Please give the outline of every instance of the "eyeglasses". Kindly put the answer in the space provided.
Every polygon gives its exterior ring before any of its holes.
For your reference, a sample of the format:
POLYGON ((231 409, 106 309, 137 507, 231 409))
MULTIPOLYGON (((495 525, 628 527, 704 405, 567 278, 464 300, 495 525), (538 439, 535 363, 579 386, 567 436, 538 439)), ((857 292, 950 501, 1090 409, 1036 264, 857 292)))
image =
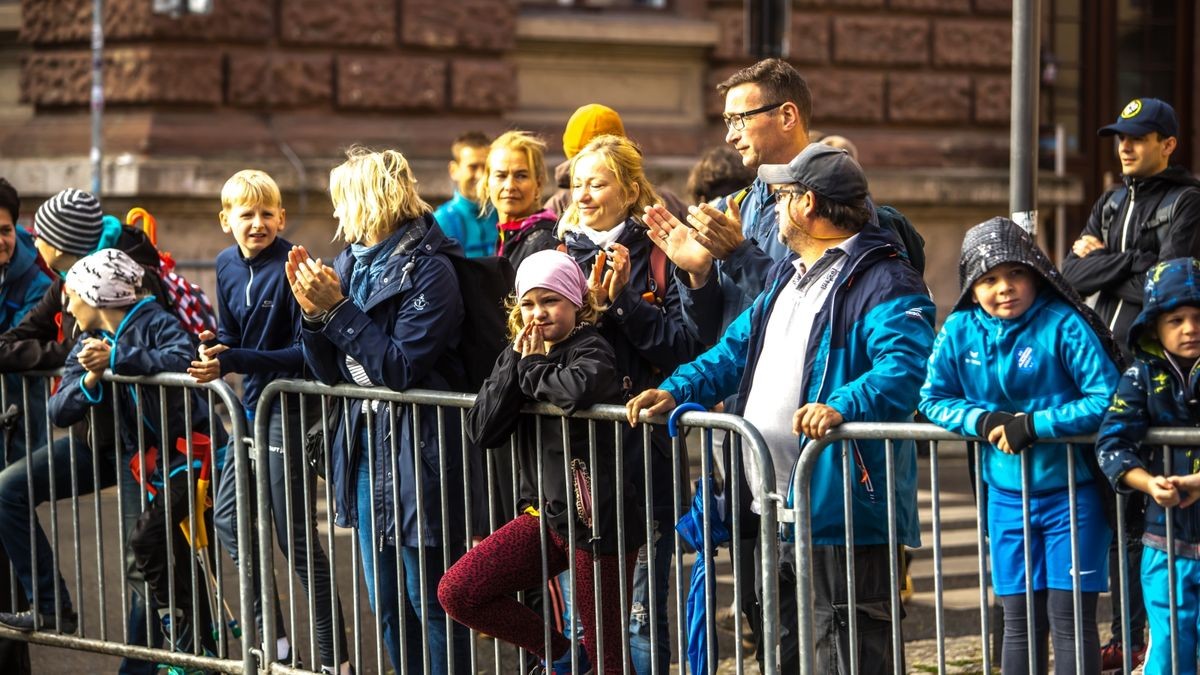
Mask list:
POLYGON ((784 102, 771 104, 750 110, 738 113, 726 113, 722 115, 723 120, 727 128, 739 131, 744 130, 747 118, 776 109, 782 106, 784 102))
POLYGON ((799 184, 793 187, 789 186, 777 188, 774 192, 777 200, 781 199, 785 197, 790 198, 796 198, 801 197, 811 190, 799 184))

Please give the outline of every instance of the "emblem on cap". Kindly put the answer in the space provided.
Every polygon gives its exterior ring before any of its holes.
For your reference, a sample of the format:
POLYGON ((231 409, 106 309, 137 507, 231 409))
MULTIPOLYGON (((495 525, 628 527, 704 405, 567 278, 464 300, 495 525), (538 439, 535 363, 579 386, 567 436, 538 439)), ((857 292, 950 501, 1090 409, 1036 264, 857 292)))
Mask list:
POLYGON ((1121 116, 1124 119, 1133 118, 1141 112, 1142 106, 1142 101, 1139 99, 1134 99, 1128 103, 1122 111, 1121 116))

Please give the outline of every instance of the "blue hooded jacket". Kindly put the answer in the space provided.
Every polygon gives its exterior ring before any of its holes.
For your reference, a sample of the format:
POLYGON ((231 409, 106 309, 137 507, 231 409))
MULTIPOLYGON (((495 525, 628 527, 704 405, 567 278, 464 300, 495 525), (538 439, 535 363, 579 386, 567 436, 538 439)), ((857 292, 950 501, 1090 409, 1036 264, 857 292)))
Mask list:
MULTIPOLYGON (((145 443, 143 450, 158 449, 157 462, 147 453, 147 481, 156 489, 163 484, 163 454, 167 455, 166 463, 172 476, 186 469, 186 456, 176 451, 176 442, 191 433, 211 434, 214 467, 220 468, 228 436, 220 417, 210 414, 206 399, 198 390, 169 387, 121 385, 102 384, 92 391, 82 385, 86 373, 77 358, 86 337, 100 337, 111 344, 110 369, 118 375, 152 375, 167 372, 184 372, 193 358, 192 342, 176 316, 158 304, 154 296, 147 296, 131 307, 113 335, 100 330, 79 337, 66 361, 61 386, 49 401, 50 418, 57 426, 65 427, 83 420, 91 409, 117 394, 112 406, 119 416, 123 458, 131 468, 135 467, 140 437, 145 443), (165 391, 166 429, 162 428, 160 393, 165 391), (184 395, 190 397, 190 407, 184 405, 184 395), (191 426, 187 426, 189 409, 191 426)), ((199 469, 199 459, 193 465, 199 469)))
MULTIPOLYGON (((464 317, 463 303, 453 265, 445 253, 458 248, 428 214, 419 218, 424 234, 418 241, 402 234, 388 256, 378 280, 362 308, 346 301, 323 326, 305 322, 302 334, 305 359, 319 380, 329 385, 354 381, 345 357, 354 358, 372 383, 396 391, 414 388, 450 391, 463 375, 456 350, 464 317)), ((433 406, 416 406, 420 424, 419 439, 413 439, 413 406, 396 405, 396 464, 389 461, 392 440, 387 405, 381 405, 373 416, 375 529, 377 551, 385 544, 417 547, 422 535, 426 546, 442 546, 441 484, 444 476, 448 488, 458 491, 447 499, 452 506, 447 516, 451 541, 461 540, 463 524, 462 493, 464 471, 459 426, 446 417, 444 459, 438 439, 438 413, 433 406), (417 519, 418 482, 420 486, 424 520, 417 519), (393 482, 401 503, 393 500, 393 482), (420 474, 414 466, 419 455, 420 474)), ((358 515, 356 488, 358 465, 367 449, 357 442, 366 416, 358 402, 350 402, 349 433, 336 434, 329 477, 334 489, 334 522, 341 527, 356 526, 358 515)), ((337 256, 333 264, 347 298, 354 258, 349 247, 337 256)), ((413 227, 418 221, 402 222, 397 231, 413 227)))
POLYGON ((17 227, 15 231, 15 243, 11 258, 4 271, 3 280, 0 284, 0 331, 6 331, 19 323, 21 319, 41 298, 52 283, 52 277, 37 264, 38 253, 34 245, 32 236, 25 228, 17 227))
MULTIPOLYGON (((800 406, 808 402, 822 402, 836 409, 849 422, 897 422, 910 420, 916 407, 922 374, 933 341, 935 308, 920 277, 902 258, 893 238, 869 222, 850 245, 848 258, 824 306, 818 312, 806 351, 800 406)), ((727 411, 742 414, 758 363, 767 322, 781 289, 795 275, 794 254, 772 268, 765 291, 731 325, 713 348, 676 370, 661 386, 680 403, 692 400, 708 407, 736 393, 727 411)), ((853 492, 855 545, 887 544, 888 540, 887 501, 884 491, 886 446, 884 441, 855 441, 853 492)), ((812 478, 813 545, 840 545, 845 543, 842 460, 832 448, 824 450, 812 478)), ((916 454, 912 441, 894 444, 898 532, 902 545, 920 546, 916 493, 916 454)), ((809 439, 797 437, 797 455, 809 439)), ((775 472, 789 472, 793 467, 775 466, 775 472)))
POLYGON ((481 257, 495 255, 498 241, 497 214, 495 208, 489 208, 481 217, 479 205, 463 195, 456 189, 452 198, 438 207, 433 214, 446 236, 459 242, 467 257, 481 257))
MULTIPOLYGON (((1148 271, 1142 310, 1130 327, 1128 343, 1136 358, 1134 364, 1124 372, 1101 425, 1096 450, 1100 467, 1118 492, 1130 493, 1134 490, 1123 483, 1120 478, 1131 469, 1140 467, 1155 475, 1184 475, 1200 471, 1200 446, 1170 446, 1171 470, 1167 471, 1164 453, 1159 446, 1146 447, 1141 443, 1150 427, 1200 427, 1200 360, 1185 371, 1177 360, 1169 357, 1157 335, 1156 322, 1159 316, 1182 306, 1200 307, 1200 262, 1193 258, 1179 258, 1159 264, 1148 271)), ((1175 534, 1179 541, 1200 543, 1200 501, 1184 509, 1175 509, 1175 534)), ((1165 536, 1165 510, 1152 499, 1145 499, 1145 529, 1150 535, 1165 536)))
MULTIPOLYGON (((920 411, 936 425, 965 436, 975 436, 980 419, 989 412, 1029 413, 1038 439, 1094 433, 1119 376, 1115 345, 1096 332, 1094 318, 1029 236, 1011 221, 999 217, 973 228, 964 239, 959 278, 963 292, 937 338, 921 395, 920 411), (1038 294, 1028 309, 1014 320, 992 317, 973 300, 973 284, 988 271, 1003 263, 1022 263, 1038 277, 1038 294)), ((1068 480, 1066 445, 1040 444, 1026 450, 1031 464, 1031 489, 1036 492, 1067 488, 1068 480)), ((983 479, 991 486, 1015 492, 1021 491, 1021 458, 987 443, 983 451, 983 479)), ((1076 446, 1075 477, 1080 484, 1094 480, 1086 454, 1092 449, 1076 446)))

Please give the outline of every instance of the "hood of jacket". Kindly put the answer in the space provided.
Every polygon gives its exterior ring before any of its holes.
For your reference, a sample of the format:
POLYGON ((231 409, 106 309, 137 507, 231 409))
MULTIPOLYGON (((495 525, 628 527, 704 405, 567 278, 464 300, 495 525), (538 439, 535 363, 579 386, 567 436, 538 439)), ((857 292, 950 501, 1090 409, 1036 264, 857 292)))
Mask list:
POLYGON ((1040 278, 1043 288, 1052 290, 1081 314, 1099 337, 1106 350, 1120 369, 1124 370, 1126 363, 1111 332, 1103 322, 1066 281, 1025 230, 1008 218, 995 217, 970 229, 964 237, 959 265, 960 295, 951 312, 969 309, 973 303, 973 286, 985 273, 1004 263, 1019 263, 1031 269, 1040 278))
POLYGON ((1131 325, 1129 330, 1128 345, 1133 352, 1164 358, 1165 354, 1156 330, 1152 330, 1158 316, 1182 306, 1200 306, 1200 260, 1192 258, 1179 258, 1157 264, 1147 272, 1142 310, 1131 325))
POLYGON ((32 267, 36 265, 38 254, 33 242, 33 235, 22 227, 17 227, 14 249, 6 270, 5 277, 6 282, 11 282, 17 280, 32 267))

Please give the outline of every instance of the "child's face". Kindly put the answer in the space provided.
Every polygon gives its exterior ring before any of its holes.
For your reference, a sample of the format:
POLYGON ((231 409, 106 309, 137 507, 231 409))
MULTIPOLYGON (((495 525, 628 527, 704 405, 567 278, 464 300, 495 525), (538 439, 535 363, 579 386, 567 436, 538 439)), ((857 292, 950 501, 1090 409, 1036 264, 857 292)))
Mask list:
POLYGON ((1166 351, 1178 357, 1190 360, 1200 359, 1200 307, 1188 306, 1183 306, 1157 316, 1157 330, 1159 338, 1166 351))
POLYGON ((67 304, 65 310, 75 318, 77 326, 83 331, 95 330, 101 328, 102 324, 99 310, 86 303, 83 299, 70 288, 66 287, 67 304))
POLYGON ((523 295, 519 304, 523 326, 533 324, 540 327, 545 343, 554 344, 564 339, 575 329, 577 309, 571 302, 561 295, 551 290, 540 288, 533 288, 523 295))
POLYGON ((1002 319, 1016 319, 1028 310, 1036 297, 1037 287, 1033 272, 1025 265, 1010 262, 1001 264, 988 271, 975 282, 972 287, 974 298, 989 315, 1002 319))
POLYGON ((464 146, 459 149, 456 159, 450 162, 449 171, 451 177, 458 189, 459 193, 472 200, 476 199, 476 192, 479 181, 484 177, 486 169, 486 162, 488 151, 488 147, 478 147, 464 146))
POLYGON ((227 233, 232 233, 244 258, 252 258, 272 244, 280 231, 285 229, 285 210, 278 206, 268 206, 264 204, 233 204, 229 209, 221 211, 220 218, 222 230, 227 233))

